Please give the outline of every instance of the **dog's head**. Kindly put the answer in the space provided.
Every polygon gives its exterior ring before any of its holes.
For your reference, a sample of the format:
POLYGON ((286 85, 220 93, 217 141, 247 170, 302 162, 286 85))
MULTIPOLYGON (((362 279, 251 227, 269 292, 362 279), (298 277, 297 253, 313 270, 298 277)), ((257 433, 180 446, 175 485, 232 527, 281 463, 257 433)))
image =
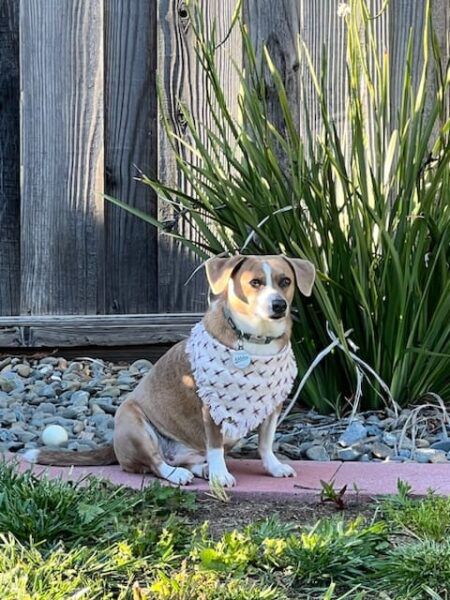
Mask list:
POLYGON ((208 281, 214 295, 223 296, 232 314, 251 322, 282 322, 290 317, 290 308, 294 296, 295 286, 306 296, 310 297, 315 277, 315 268, 308 260, 288 258, 282 255, 268 256, 246 256, 238 255, 227 258, 212 257, 205 264, 208 281))

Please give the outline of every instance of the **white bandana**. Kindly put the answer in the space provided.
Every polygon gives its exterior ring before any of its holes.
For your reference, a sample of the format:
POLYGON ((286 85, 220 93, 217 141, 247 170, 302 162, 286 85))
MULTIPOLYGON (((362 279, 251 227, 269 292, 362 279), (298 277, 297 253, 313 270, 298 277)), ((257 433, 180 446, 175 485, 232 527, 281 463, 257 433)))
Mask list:
POLYGON ((197 393, 204 404, 208 407, 213 420, 221 429, 223 435, 235 439, 239 439, 255 428, 282 403, 287 399, 297 373, 296 363, 290 342, 277 355, 252 355, 250 365, 242 369, 234 366, 232 359, 236 351, 222 344, 207 332, 201 321, 192 330, 186 347, 197 388, 197 393))

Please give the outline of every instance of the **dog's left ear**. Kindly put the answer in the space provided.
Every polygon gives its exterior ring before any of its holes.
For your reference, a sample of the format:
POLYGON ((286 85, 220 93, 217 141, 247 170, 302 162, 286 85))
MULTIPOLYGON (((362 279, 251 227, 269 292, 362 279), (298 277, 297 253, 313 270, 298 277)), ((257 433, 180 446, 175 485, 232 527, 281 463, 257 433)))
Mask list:
POLYGON ((297 258, 293 258, 283 257, 290 265, 293 269, 295 274, 297 287, 304 296, 310 296, 315 279, 315 275, 316 271, 314 265, 310 261, 297 258))
POLYGON ((218 257, 213 257, 206 261, 205 266, 206 273, 209 285, 214 295, 220 295, 226 288, 234 270, 244 261, 246 257, 241 255, 224 258, 218 257))

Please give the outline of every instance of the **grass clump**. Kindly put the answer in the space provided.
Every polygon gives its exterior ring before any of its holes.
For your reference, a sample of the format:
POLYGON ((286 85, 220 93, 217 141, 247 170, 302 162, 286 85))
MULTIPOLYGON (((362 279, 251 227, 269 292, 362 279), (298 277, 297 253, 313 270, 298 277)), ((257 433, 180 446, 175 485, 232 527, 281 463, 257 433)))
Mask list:
POLYGON ((376 570, 377 588, 390 593, 397 600, 421 600, 434 597, 429 592, 433 592, 447 599, 450 589, 450 542, 447 540, 439 543, 432 540, 422 540, 415 543, 409 543, 398 547, 388 553, 381 561, 377 561, 376 570))
POLYGON ((18 541, 27 542, 30 538, 37 542, 57 539, 69 543, 77 540, 96 541, 105 536, 114 535, 138 509, 144 509, 154 519, 182 508, 191 508, 194 495, 185 493, 158 485, 146 489, 135 495, 123 488, 114 488, 99 480, 91 478, 75 483, 35 476, 30 471, 20 474, 12 464, 0 463, 0 533, 12 533, 18 541))
POLYGON ((387 522, 395 526, 400 530, 419 539, 441 542, 450 538, 450 498, 437 495, 431 491, 425 498, 417 499, 409 497, 409 489, 400 483, 398 495, 383 500, 381 507, 383 515, 387 522))
POLYGON ((281 571, 290 581, 304 585, 324 585, 333 581, 346 583, 370 571, 370 563, 387 544, 386 528, 383 522, 366 524, 362 518, 347 522, 343 519, 330 519, 317 522, 313 528, 289 528, 272 520, 269 526, 265 523, 248 527, 243 532, 233 531, 225 534, 217 543, 208 545, 197 554, 203 568, 219 572, 247 573, 260 569, 266 572, 281 571))

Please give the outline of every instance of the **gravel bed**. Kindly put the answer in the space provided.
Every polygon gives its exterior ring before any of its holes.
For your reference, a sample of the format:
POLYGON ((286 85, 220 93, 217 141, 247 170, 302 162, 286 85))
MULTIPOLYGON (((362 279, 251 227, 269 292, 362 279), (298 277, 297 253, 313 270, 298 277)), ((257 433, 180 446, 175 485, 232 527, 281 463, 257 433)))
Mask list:
MULTIPOLYGON (((70 361, 52 355, 39 359, 11 358, 0 359, 0 451, 19 452, 43 446, 42 433, 48 425, 61 425, 66 431, 69 439, 61 446, 74 451, 80 451, 95 448, 112 441, 115 412, 120 404, 152 366, 148 360, 143 359, 130 363, 113 363, 85 357, 70 361)), ((339 419, 333 416, 322 416, 313 411, 301 410, 294 412, 281 424, 276 435, 275 451, 292 459, 360 461, 389 461, 433 463, 450 461, 450 424, 444 406, 430 403, 426 406, 404 409, 397 414, 393 410, 367 412, 339 419)), ((252 434, 233 450, 233 456, 257 457, 257 436, 252 434)))

